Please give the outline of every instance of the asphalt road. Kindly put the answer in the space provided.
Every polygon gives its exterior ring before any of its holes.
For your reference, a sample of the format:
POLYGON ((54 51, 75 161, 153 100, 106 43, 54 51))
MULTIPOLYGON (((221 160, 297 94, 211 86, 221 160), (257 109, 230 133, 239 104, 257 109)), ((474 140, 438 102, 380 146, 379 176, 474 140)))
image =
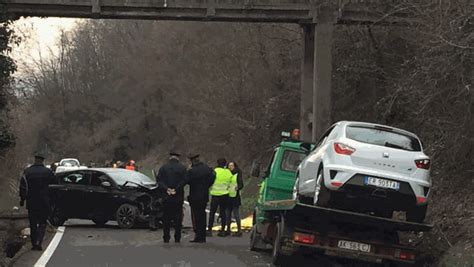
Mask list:
POLYGON ((188 243, 193 236, 192 230, 188 229, 184 230, 182 243, 177 244, 173 242, 166 244, 162 242, 162 231, 153 232, 143 229, 121 230, 114 226, 99 228, 92 225, 79 224, 79 225, 68 225, 59 246, 48 263, 47 267, 78 266, 161 266, 166 267, 177 266, 181 267, 202 266, 268 266, 269 259, 268 255, 248 251, 248 235, 239 238, 235 237, 222 238, 218 237, 209 238, 209 242, 205 244, 198 244, 188 243))
MULTIPOLYGON (((103 267, 126 266, 197 267, 202 266, 271 266, 270 252, 253 252, 248 249, 249 239, 249 234, 245 233, 243 237, 209 237, 207 243, 203 244, 188 243, 193 237, 189 216, 185 216, 184 222, 185 228, 183 232, 181 243, 163 243, 162 231, 151 232, 147 229, 133 229, 127 230, 119 229, 116 223, 112 222, 103 227, 97 227, 91 221, 83 220, 69 220, 66 224, 64 233, 58 246, 47 263, 46 267, 83 266, 103 267)), ((305 255, 296 255, 285 266, 297 267, 310 266, 367 266, 358 264, 354 265, 353 262, 338 263, 330 259, 305 255)), ((18 261, 14 266, 34 266, 41 254, 41 253, 31 251, 18 261)), ((184 214, 189 215, 188 208, 184 214)))

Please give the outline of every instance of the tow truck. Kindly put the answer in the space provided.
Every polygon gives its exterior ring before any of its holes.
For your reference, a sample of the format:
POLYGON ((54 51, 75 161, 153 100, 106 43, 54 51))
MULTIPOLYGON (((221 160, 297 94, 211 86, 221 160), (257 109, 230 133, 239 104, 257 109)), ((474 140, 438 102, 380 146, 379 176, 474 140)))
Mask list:
MULTIPOLYGON (((253 224, 250 237, 250 249, 254 251, 263 250, 272 247, 272 263, 277 267, 298 251, 306 252, 335 257, 339 257, 383 264, 387 266, 409 266, 416 262, 416 246, 401 241, 400 232, 423 232, 430 231, 433 226, 429 224, 416 223, 378 217, 371 214, 366 214, 299 203, 294 194, 295 172, 300 162, 313 149, 313 144, 300 141, 297 130, 290 133, 286 132, 282 133, 283 140, 274 148, 272 157, 264 174, 259 193, 259 197, 253 215, 253 224)), ((251 172, 253 177, 260 177, 260 162, 254 162, 251 172)))

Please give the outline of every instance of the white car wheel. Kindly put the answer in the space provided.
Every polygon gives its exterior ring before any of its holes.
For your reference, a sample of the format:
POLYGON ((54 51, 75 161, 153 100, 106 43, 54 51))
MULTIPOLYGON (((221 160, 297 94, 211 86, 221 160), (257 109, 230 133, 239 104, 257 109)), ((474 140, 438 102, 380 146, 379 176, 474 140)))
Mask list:
POLYGON ((295 183, 293 189, 292 196, 292 200, 297 201, 298 199, 298 195, 299 195, 298 191, 299 181, 299 177, 297 177, 295 181, 295 183))
POLYGON ((321 169, 317 176, 315 190, 313 199, 313 203, 314 205, 318 205, 319 196, 321 191, 321 185, 323 178, 322 172, 323 173, 322 169, 321 169))
POLYGON ((298 203, 307 204, 307 205, 311 205, 312 202, 311 198, 301 195, 299 191, 299 177, 297 177, 293 188, 292 199, 298 203))
POLYGON ((315 192, 314 191, 313 205, 323 207, 328 207, 330 204, 333 197, 332 192, 325 186, 324 182, 324 178, 323 176, 324 170, 321 168, 318 174, 316 181, 315 192))

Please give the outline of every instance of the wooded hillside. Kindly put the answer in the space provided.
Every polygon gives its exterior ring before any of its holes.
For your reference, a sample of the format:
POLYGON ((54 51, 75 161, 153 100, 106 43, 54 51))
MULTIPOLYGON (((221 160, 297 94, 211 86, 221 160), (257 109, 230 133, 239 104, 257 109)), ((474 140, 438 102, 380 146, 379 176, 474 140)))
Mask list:
MULTIPOLYGON (((300 68, 302 53, 302 30, 298 25, 84 20, 73 31, 64 33, 59 43, 59 54, 28 66, 25 76, 17 83, 17 103, 11 106, 14 115, 11 119, 18 145, 12 153, 19 162, 24 162, 31 151, 47 144, 53 158, 76 156, 84 161, 126 160, 130 158, 151 164, 164 160, 170 148, 186 152, 200 152, 209 163, 222 156, 235 160, 247 168, 253 159, 266 159, 273 146, 279 139, 279 132, 297 127, 299 119, 300 68)), ((474 151, 473 87, 474 43, 474 13, 468 1, 458 0, 443 4, 418 5, 409 1, 395 8, 408 9, 418 17, 420 23, 401 26, 362 25, 358 26, 337 25, 335 35, 333 81, 333 120, 358 120, 383 123, 412 131, 421 137, 426 151, 432 158, 434 188, 432 193, 431 220, 438 225, 433 234, 433 240, 440 239, 441 246, 432 249, 434 254, 460 242, 473 242, 473 233, 468 223, 474 214, 472 206, 474 151)), ((250 197, 257 189, 253 180, 245 194, 250 197)))

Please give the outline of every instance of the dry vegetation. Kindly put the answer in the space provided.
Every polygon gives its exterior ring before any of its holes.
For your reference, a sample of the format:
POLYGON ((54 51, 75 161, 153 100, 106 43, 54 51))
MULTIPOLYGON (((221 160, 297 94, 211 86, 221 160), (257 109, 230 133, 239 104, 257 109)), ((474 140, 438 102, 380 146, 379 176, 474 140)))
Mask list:
MULTIPOLYGON (((248 166, 253 159, 265 157, 277 141, 279 131, 297 126, 299 113, 299 95, 301 48, 301 29, 295 25, 157 22, 130 21, 84 21, 72 32, 63 34, 59 44, 60 52, 54 57, 41 60, 30 66, 17 89, 18 100, 13 106, 12 120, 18 144, 12 154, 22 162, 31 151, 47 143, 54 158, 77 156, 84 161, 134 158, 153 164, 164 159, 168 150, 174 148, 186 152, 200 152, 210 163, 220 156, 226 156, 248 166)), ((433 157, 433 187, 430 219, 437 227, 425 240, 426 258, 430 265, 444 252, 461 244, 466 253, 472 253, 474 212, 472 206, 472 192, 474 188, 474 122, 473 117, 474 13, 468 1, 438 1, 423 7, 409 0, 394 8, 412 11, 419 20, 417 24, 390 27, 373 25, 336 27, 334 53, 333 120, 361 120, 383 123, 407 129, 421 135, 427 153, 433 157)), ((250 198, 256 190, 255 181, 249 181, 245 195, 250 198)))

